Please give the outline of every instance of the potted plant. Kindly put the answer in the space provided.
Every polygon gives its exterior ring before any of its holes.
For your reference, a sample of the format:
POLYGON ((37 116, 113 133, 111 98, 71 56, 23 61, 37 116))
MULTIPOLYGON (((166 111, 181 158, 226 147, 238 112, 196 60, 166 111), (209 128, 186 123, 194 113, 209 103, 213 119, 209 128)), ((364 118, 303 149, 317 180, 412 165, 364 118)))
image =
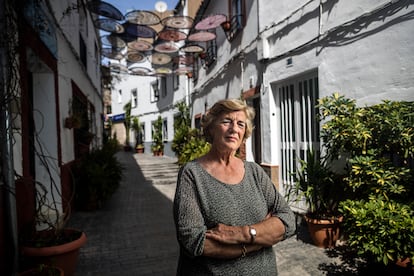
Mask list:
POLYGON ((205 140, 198 129, 193 129, 190 127, 191 123, 189 108, 184 100, 175 105, 179 112, 177 116, 175 116, 174 123, 174 128, 175 132, 171 147, 175 154, 178 159, 178 164, 182 165, 185 163, 201 156, 208 152, 210 148, 210 144, 207 142, 205 140))
POLYGON ((135 148, 136 149, 136 153, 144 153, 145 149, 144 145, 142 144, 137 144, 135 148))
POLYGON ((125 112, 125 118, 124 123, 126 134, 126 138, 124 148, 125 151, 131 151, 130 138, 131 120, 131 111, 132 105, 130 100, 129 102, 125 104, 123 108, 125 112))
POLYGON ((73 275, 75 271, 78 259, 80 249, 86 242, 86 234, 80 230, 66 227, 66 223, 70 212, 70 206, 65 210, 61 210, 60 204, 48 195, 54 191, 47 190, 43 183, 36 182, 35 192, 36 194, 36 207, 35 216, 31 222, 25 226, 19 236, 20 252, 22 262, 22 266, 27 268, 40 265, 58 266, 64 271, 65 275, 73 275))
POLYGON ((69 115, 69 116, 65 118, 65 121, 64 126, 69 129, 75 128, 76 129, 80 128, 82 126, 82 122, 81 117, 77 114, 72 114, 74 115, 69 115))
POLYGON ((414 259, 414 185, 414 162, 414 103, 401 101, 384 101, 373 106, 357 107, 355 101, 335 93, 332 96, 321 98, 319 106, 324 121, 321 136, 332 159, 341 160, 345 165, 346 178, 345 183, 352 192, 348 198, 340 203, 339 209, 344 216, 343 227, 347 244, 361 257, 370 262, 387 265, 395 263, 399 260, 414 259))
POLYGON ((151 147, 152 151, 154 156, 162 156, 163 154, 164 148, 164 144, 162 134, 163 121, 161 116, 158 116, 157 120, 154 122, 153 127, 153 141, 151 147))
POLYGON ((136 116, 132 118, 132 122, 131 127, 134 131, 136 135, 136 143, 135 148, 137 153, 143 153, 144 151, 143 138, 143 134, 141 129, 141 125, 138 116, 137 118, 136 116))
POLYGON ((70 100, 69 103, 69 113, 68 117, 66 117, 64 122, 64 126, 69 129, 73 129, 71 128, 77 129, 82 127, 82 123, 83 117, 81 113, 78 110, 74 110, 74 106, 72 100, 70 100))
POLYGON ((305 161, 300 159, 300 168, 292 174, 294 181, 294 185, 290 187, 289 197, 293 195, 297 201, 304 199, 308 210, 304 216, 312 240, 316 246, 323 248, 330 248, 335 247, 336 242, 339 238, 340 232, 340 227, 343 217, 338 211, 338 206, 344 192, 344 186, 340 175, 333 172, 327 164, 327 159, 318 155, 312 150, 308 151, 305 161))
POLYGON ((115 154, 118 148, 117 139, 110 139, 102 146, 104 147, 94 149, 86 155, 82 156, 78 162, 74 166, 74 181, 75 187, 74 204, 77 209, 89 211, 99 209, 113 194, 119 186, 123 173, 124 168, 121 163, 117 160, 115 154))

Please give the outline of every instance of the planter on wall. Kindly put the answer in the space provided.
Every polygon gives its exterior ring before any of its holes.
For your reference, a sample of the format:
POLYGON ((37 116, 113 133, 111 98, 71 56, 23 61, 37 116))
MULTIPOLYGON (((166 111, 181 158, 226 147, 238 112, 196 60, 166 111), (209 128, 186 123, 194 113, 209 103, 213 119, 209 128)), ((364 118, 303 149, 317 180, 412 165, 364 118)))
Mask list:
MULTIPOLYGON (((73 276, 75 272, 78 260, 80 248, 86 243, 87 239, 85 233, 81 232, 79 237, 76 239, 60 245, 54 245, 41 247, 23 246, 21 252, 26 264, 30 267, 37 266, 41 264, 60 267, 64 272, 64 276, 73 276)), ((76 234, 80 230, 72 229, 63 229, 64 233, 69 235, 76 234)))
POLYGON ((319 219, 311 218, 305 215, 305 220, 308 226, 308 229, 313 242, 317 247, 324 248, 331 248, 335 247, 336 242, 340 236, 340 225, 343 219, 342 215, 340 218, 328 219, 319 219))

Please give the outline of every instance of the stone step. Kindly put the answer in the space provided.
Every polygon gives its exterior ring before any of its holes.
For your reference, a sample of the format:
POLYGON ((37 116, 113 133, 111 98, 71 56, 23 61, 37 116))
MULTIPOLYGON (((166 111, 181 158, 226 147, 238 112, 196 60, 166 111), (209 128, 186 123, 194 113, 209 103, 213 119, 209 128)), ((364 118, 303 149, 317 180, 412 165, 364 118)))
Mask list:
POLYGON ((154 185, 175 185, 176 183, 179 167, 176 163, 176 159, 172 158, 164 157, 158 157, 144 156, 147 158, 141 158, 144 157, 139 155, 135 157, 140 168, 146 180, 150 181, 154 185))

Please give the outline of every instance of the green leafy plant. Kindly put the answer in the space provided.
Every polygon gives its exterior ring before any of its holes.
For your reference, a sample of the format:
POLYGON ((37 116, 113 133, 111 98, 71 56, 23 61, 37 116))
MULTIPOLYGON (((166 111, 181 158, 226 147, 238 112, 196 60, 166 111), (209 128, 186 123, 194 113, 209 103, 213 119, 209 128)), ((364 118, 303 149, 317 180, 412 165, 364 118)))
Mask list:
POLYGON ((177 116, 175 116, 174 123, 174 136, 171 147, 172 150, 178 158, 184 146, 188 141, 188 134, 191 128, 191 121, 190 117, 189 108, 183 100, 175 105, 179 112, 177 116))
POLYGON ((201 135, 199 130, 197 129, 189 129, 189 133, 188 131, 186 138, 186 143, 183 144, 181 149, 178 155, 178 164, 181 165, 185 164, 185 163, 195 159, 207 153, 210 149, 210 144, 207 142, 205 140, 201 135))
POLYGON ((322 219, 334 219, 339 216, 338 207, 340 200, 344 199, 344 183, 341 175, 334 173, 328 165, 328 161, 326 158, 319 156, 315 151, 311 150, 307 152, 306 160, 300 160, 300 167, 297 171, 293 173, 294 184, 290 189, 288 193, 289 200, 293 194, 296 200, 300 200, 304 198, 308 208, 307 216, 311 218, 322 219))
POLYGON ((357 107, 355 101, 335 93, 320 100, 321 119, 325 121, 322 127, 321 137, 331 160, 341 160, 345 165, 346 175, 345 182, 352 193, 349 198, 340 203, 339 209, 344 215, 343 229, 347 237, 348 244, 361 256, 374 262, 381 262, 385 264, 401 259, 408 258, 414 259, 414 204, 412 200, 414 196, 414 126, 414 103, 399 101, 384 101, 379 104, 368 107, 357 107))
POLYGON ((143 135, 141 130, 141 126, 140 122, 139 117, 133 116, 135 117, 132 117, 131 129, 134 130, 136 137, 136 141, 135 148, 138 149, 142 149, 144 148, 143 141, 143 135))
POLYGON ((179 111, 179 115, 175 119, 174 124, 174 128, 175 132, 173 141, 171 147, 178 159, 178 164, 182 165, 189 161, 193 160, 203 155, 209 151, 210 145, 205 140, 198 129, 194 129, 190 127, 191 123, 190 114, 189 109, 185 102, 180 102, 175 105, 179 111))
POLYGON ((74 168, 75 188, 75 206, 80 209, 95 209, 101 207, 104 202, 109 199, 119 186, 123 173, 124 169, 122 165, 117 159, 115 155, 118 148, 117 142, 111 139, 100 149, 95 149, 81 158, 74 168))
POLYGON ((155 154, 162 154, 164 150, 164 146, 163 137, 162 133, 163 121, 161 116, 158 116, 157 120, 154 122, 153 127, 153 141, 151 147, 152 152, 155 154))
POLYGON ((123 108, 125 112, 125 118, 124 122, 126 133, 126 137, 125 146, 129 148, 130 146, 130 137, 131 121, 131 112, 132 104, 130 100, 129 102, 125 104, 123 108))

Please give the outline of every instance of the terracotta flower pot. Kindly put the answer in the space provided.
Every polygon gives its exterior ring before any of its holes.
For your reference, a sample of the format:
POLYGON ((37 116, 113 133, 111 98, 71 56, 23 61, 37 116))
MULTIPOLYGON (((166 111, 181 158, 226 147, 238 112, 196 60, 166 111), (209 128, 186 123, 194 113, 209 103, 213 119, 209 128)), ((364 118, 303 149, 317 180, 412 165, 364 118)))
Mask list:
POLYGON ((231 23, 230 21, 226 21, 221 24, 221 25, 224 31, 226 32, 230 30, 231 28, 231 23))
MULTIPOLYGON (((42 247, 38 247, 22 246, 22 254, 28 262, 29 264, 34 265, 42 264, 51 265, 59 267, 64 271, 64 275, 68 276, 72 276, 75 272, 79 254, 80 248, 85 244, 87 240, 86 236, 84 232, 82 232, 79 238, 75 240, 59 245, 55 245, 42 247)), ((79 230, 73 229, 64 229, 63 231, 68 234, 73 234, 79 230)))
POLYGON ((339 238, 340 234, 340 225, 343 219, 342 215, 340 218, 332 219, 319 219, 311 218, 305 215, 305 220, 307 223, 309 232, 313 242, 317 247, 324 248, 331 248, 335 247, 336 242, 339 238))
POLYGON ((412 269, 410 270, 414 271, 414 267, 413 263, 410 258, 406 258, 404 259, 400 259, 396 261, 396 265, 400 267, 401 267, 408 269, 412 269))
POLYGON ((144 153, 144 147, 136 147, 136 153, 144 153))
POLYGON ((163 156, 163 151, 153 151, 153 155, 156 156, 163 156))

